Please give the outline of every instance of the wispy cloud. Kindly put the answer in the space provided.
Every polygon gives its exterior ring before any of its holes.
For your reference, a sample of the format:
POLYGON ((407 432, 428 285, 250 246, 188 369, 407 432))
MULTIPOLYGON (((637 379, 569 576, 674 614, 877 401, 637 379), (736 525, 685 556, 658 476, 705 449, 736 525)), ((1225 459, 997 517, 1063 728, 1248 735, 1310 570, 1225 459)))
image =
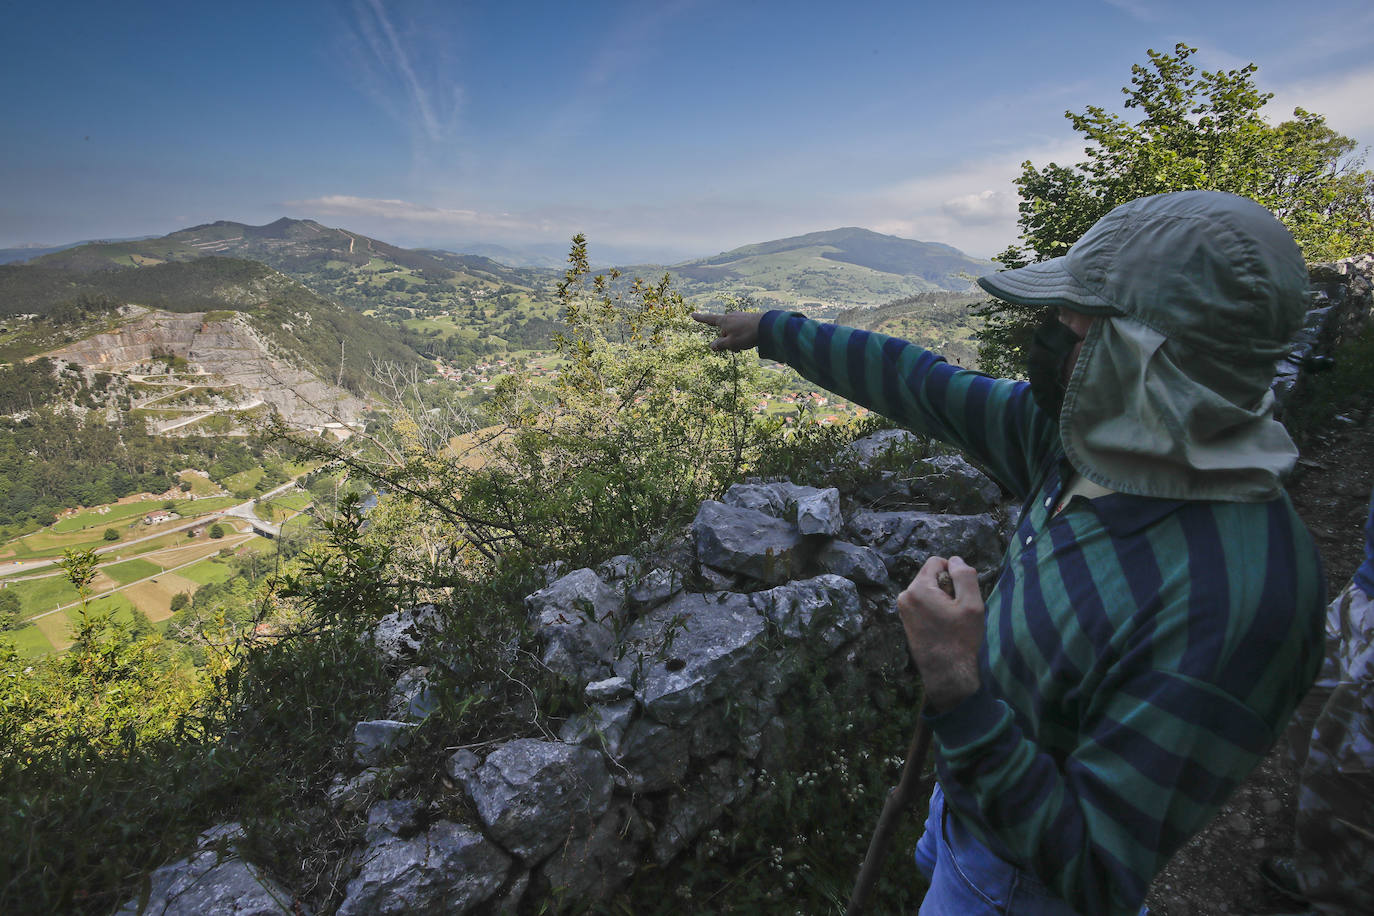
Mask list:
POLYGON ((446 49, 452 24, 449 18, 426 4, 405 6, 405 12, 389 8, 385 0, 354 0, 343 43, 351 77, 362 91, 411 134, 418 156, 426 159, 457 137, 463 92, 450 67, 446 49))
POLYGON ((562 110, 552 121, 547 133, 554 136, 565 134, 587 124, 595 112, 611 102, 607 95, 617 82, 645 66, 651 65, 659 54, 674 52, 665 48, 663 39, 672 24, 702 4, 702 0, 663 0, 663 2, 629 4, 623 17, 609 25, 607 33, 574 83, 574 88, 562 110))

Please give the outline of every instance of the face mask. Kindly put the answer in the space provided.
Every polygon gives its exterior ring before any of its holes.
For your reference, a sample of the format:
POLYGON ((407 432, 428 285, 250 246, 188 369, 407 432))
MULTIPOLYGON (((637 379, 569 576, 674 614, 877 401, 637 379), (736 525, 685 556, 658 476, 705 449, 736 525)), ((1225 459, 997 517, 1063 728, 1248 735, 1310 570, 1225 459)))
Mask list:
POLYGON ((1060 413, 1066 392, 1063 369, 1074 348, 1082 339, 1066 325, 1058 320, 1057 314, 1051 313, 1035 330, 1028 353, 1028 377, 1032 395, 1037 405, 1056 420, 1060 413))

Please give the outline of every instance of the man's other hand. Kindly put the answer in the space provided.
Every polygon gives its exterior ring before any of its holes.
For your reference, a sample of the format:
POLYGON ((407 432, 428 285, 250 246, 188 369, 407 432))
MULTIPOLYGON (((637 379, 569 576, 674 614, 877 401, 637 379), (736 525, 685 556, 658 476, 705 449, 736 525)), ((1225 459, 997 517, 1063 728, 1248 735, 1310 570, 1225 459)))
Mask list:
POLYGON ((699 322, 715 327, 720 335, 709 344, 712 350, 740 351, 755 347, 758 342, 758 327, 762 317, 761 313, 734 312, 719 314, 696 312, 691 317, 699 322))
POLYGON ((908 587, 898 596, 897 605, 912 656, 920 672, 928 705, 933 712, 946 711, 979 689, 978 655, 984 636, 985 610, 979 589, 976 570, 957 557, 950 558, 930 557, 908 587), (946 572, 952 581, 954 593, 953 598, 941 588, 938 577, 946 572))

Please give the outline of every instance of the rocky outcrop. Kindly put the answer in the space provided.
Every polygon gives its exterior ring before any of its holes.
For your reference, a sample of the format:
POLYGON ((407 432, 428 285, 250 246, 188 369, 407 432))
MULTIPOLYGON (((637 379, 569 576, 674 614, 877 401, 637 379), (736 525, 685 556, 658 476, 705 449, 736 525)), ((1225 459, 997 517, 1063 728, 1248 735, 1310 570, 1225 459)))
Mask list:
MULTIPOLYGON (((810 671, 825 670, 833 690, 847 702, 870 703, 908 664, 892 598, 915 566, 931 553, 959 553, 977 565, 995 564, 1002 546, 995 485, 960 458, 945 456, 919 459, 893 478, 880 508, 831 488, 800 487, 787 481, 752 481, 732 487, 719 502, 703 503, 685 541, 654 561, 615 556, 594 568, 551 571, 548 584, 526 598, 527 619, 545 664, 580 690, 586 706, 548 735, 451 753, 439 774, 460 798, 435 808, 403 797, 424 777, 405 756, 407 743, 437 702, 429 668, 416 667, 416 655, 437 624, 437 609, 426 605, 387 616, 372 633, 378 650, 400 673, 387 708, 390 717, 356 724, 351 769, 337 775, 326 795, 339 815, 367 813, 368 826, 353 860, 340 913, 514 913, 607 899, 645 862, 665 864, 686 850, 731 807, 754 794, 760 770, 784 767, 800 749, 788 744, 808 710, 788 700, 810 671)), ((855 446, 847 460, 865 462, 892 446, 919 451, 908 433, 889 433, 855 446)))
MULTIPOLYGON (((785 762, 790 717, 806 715, 785 700, 810 666, 820 665, 843 676, 836 689, 862 702, 874 681, 896 677, 907 664, 901 630, 891 606, 896 589, 928 555, 958 553, 978 565, 996 564, 1002 549, 995 485, 960 458, 945 456, 920 460, 902 473, 883 510, 843 498, 839 491, 764 480, 734 486, 719 501, 702 504, 685 546, 688 566, 615 557, 593 569, 561 570, 526 600, 527 619, 542 644, 544 663, 580 688, 587 707, 564 722, 555 739, 520 738, 479 753, 460 749, 445 762, 445 773, 476 814, 463 829, 442 820, 391 823, 394 801, 373 806, 357 870, 340 913, 390 913, 383 889, 415 908, 443 904, 446 912, 513 912, 529 900, 585 904, 611 895, 641 862, 669 863, 754 789, 758 771, 785 762), (448 890, 434 865, 449 847, 490 851, 490 870, 477 891, 471 871, 455 870, 448 890)), ((380 758, 358 754, 361 775, 336 779, 337 804, 356 804, 359 783, 374 784, 380 758)), ((397 629, 412 613, 389 619, 379 628, 379 641, 399 661, 397 629)), ((855 447, 859 456, 910 442, 905 433, 855 447)), ((395 697, 411 696, 425 669, 408 669, 399 679, 395 697)), ((359 729, 394 731, 403 723, 370 722, 359 729)))

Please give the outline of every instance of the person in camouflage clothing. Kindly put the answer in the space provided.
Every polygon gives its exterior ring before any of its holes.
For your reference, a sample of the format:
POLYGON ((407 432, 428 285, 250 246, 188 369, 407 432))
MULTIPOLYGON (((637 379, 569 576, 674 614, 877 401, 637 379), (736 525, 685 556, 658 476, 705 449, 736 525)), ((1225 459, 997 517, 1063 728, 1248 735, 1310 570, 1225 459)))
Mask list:
POLYGON ((1374 913, 1374 497, 1373 493, 1365 533, 1365 560, 1348 586, 1328 607, 1326 626, 1328 653, 1315 689, 1330 691, 1312 729, 1299 784, 1294 857, 1267 860, 1261 871, 1282 892, 1311 904, 1311 912, 1339 916, 1374 913))

